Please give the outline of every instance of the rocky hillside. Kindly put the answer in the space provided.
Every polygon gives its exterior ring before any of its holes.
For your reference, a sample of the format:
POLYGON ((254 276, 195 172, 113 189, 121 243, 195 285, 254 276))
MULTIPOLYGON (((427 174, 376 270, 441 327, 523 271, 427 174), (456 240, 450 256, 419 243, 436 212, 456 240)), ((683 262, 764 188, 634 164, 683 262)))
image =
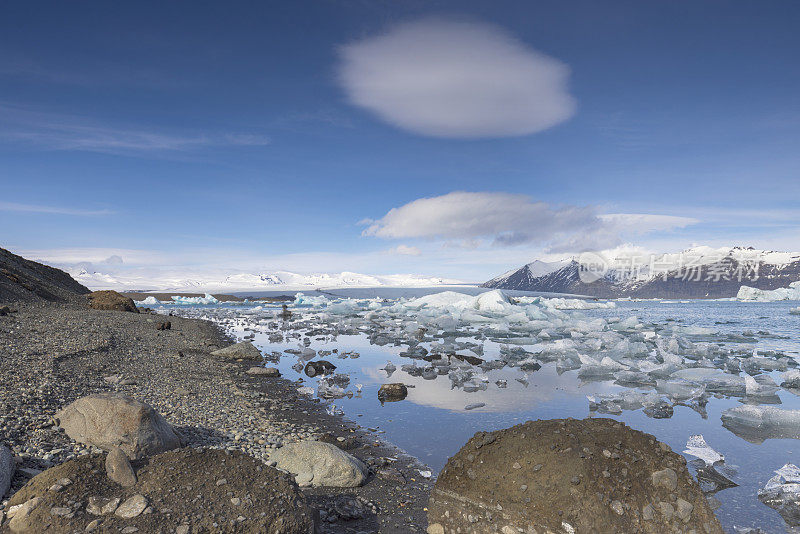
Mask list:
POLYGON ((76 281, 68 274, 61 270, 25 259, 0 247, 0 302, 33 301, 69 301, 75 299, 80 295, 89 293, 88 289, 76 281))
POLYGON ((742 285, 767 290, 788 287, 790 283, 800 280, 800 253, 781 253, 760 251, 750 248, 733 247, 726 250, 698 247, 680 253, 660 256, 653 260, 628 263, 620 260, 609 260, 599 269, 589 269, 578 257, 562 264, 552 263, 552 271, 541 274, 532 271, 530 264, 499 276, 483 284, 484 287, 542 292, 566 293, 606 298, 718 298, 735 297, 742 285))

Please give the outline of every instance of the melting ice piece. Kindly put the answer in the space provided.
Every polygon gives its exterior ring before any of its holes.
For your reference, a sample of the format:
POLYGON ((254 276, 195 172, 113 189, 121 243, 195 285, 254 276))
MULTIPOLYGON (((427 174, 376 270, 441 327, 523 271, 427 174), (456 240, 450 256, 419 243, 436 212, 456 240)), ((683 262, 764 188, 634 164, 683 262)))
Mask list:
POLYGON ((769 438, 791 438, 800 439, 800 410, 786 410, 774 406, 754 405, 743 405, 723 411, 721 418, 723 426, 738 436, 747 441, 758 444, 769 438))
POLYGON ((707 444, 703 436, 698 434, 690 436, 686 445, 687 448, 683 452, 687 454, 703 460, 707 466, 710 466, 717 462, 724 461, 724 456, 713 449, 707 444))
POLYGON ((787 464, 775 471, 776 475, 769 480, 763 489, 759 490, 758 497, 764 504, 776 510, 790 526, 800 526, 800 468, 792 464, 787 464))
POLYGON ((746 390, 746 395, 751 396, 762 397, 774 395, 778 389, 778 387, 768 375, 761 375, 759 380, 747 374, 744 375, 746 390))
POLYGON ((427 478, 431 478, 432 474, 432 472, 428 470, 418 470, 418 471, 422 477, 427 478))
POLYGON ((218 304, 220 300, 218 300, 210 294, 206 293, 204 297, 195 297, 173 296, 170 298, 173 300, 173 304, 190 305, 203 305, 218 304))
POLYGON ((142 301, 137 301, 134 303, 138 306, 157 306, 161 304, 161 303, 158 299, 153 296, 149 296, 142 301))
POLYGON ((472 403, 474 404, 469 404, 465 406, 464 410, 471 410, 483 407, 487 406, 486 405, 485 403, 472 403))
POLYGON ((800 388, 800 370, 792 369, 785 372, 782 376, 783 382, 781 383, 781 387, 786 388, 800 388))
POLYGON ((312 396, 314 393, 314 389, 310 387, 304 386, 303 387, 299 387, 297 390, 299 394, 304 395, 312 396))

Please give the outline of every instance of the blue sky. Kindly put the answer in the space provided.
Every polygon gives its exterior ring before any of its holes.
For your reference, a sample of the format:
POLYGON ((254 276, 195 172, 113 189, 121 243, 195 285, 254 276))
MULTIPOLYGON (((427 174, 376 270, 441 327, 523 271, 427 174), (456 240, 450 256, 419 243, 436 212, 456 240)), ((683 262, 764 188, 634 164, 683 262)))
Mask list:
POLYGON ((91 262, 97 270, 180 268, 188 269, 408 272, 479 281, 526 261, 630 244, 657 251, 673 251, 698 243, 713 245, 741 244, 770 249, 800 249, 800 32, 800 6, 795 2, 367 2, 143 2, 3 3, 0 19, 0 245, 60 265, 91 262))

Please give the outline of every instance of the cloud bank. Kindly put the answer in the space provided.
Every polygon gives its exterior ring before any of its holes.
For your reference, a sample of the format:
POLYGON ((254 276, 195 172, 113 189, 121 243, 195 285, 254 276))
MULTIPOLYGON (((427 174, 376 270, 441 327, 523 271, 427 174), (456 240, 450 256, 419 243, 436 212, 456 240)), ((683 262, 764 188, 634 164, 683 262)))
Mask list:
POLYGON ((572 117, 577 109, 575 100, 568 91, 569 66, 534 50, 500 27, 474 22, 449 22, 434 18, 397 26, 383 34, 340 46, 339 81, 351 103, 373 113, 388 123, 412 132, 429 136, 449 138, 503 137, 527 135, 547 129, 572 117))
POLYGON ((505 246, 550 243, 552 252, 579 252, 613 247, 621 243, 623 236, 637 235, 683 227, 699 222, 693 218, 650 214, 599 214, 597 208, 592 206, 557 206, 535 201, 525 195, 500 192, 452 192, 441 196, 418 199, 391 210, 378 220, 367 219, 361 222, 368 225, 361 235, 390 239, 418 239, 468 243, 474 248, 482 240, 490 240, 494 245, 505 246))

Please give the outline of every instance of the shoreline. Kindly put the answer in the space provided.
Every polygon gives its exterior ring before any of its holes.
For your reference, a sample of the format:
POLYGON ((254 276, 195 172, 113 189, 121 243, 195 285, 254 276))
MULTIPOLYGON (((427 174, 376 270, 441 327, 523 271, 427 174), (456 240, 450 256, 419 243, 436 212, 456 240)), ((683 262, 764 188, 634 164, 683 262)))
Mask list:
MULTIPOLYGON (((301 488, 311 507, 324 512, 334 507, 338 496, 347 495, 374 504, 377 512, 346 521, 321 522, 321 532, 348 532, 369 531, 392 532, 426 531, 426 508, 433 481, 420 476, 421 462, 352 421, 326 413, 322 404, 297 393, 298 384, 283 378, 267 378, 245 374, 254 362, 225 362, 209 353, 233 342, 219 326, 209 321, 171 317, 171 330, 156 330, 163 315, 92 310, 75 304, 18 303, 16 313, 0 318, 0 346, 5 347, 0 363, 0 441, 6 442, 19 461, 8 498, 39 471, 94 450, 74 443, 55 426, 54 412, 80 397, 102 391, 124 393, 150 404, 180 432, 188 446, 240 450, 267 463, 271 451, 286 443, 316 438, 334 443, 370 466, 371 478, 361 488, 301 488)), ((335 519, 337 514, 322 514, 335 519)))

